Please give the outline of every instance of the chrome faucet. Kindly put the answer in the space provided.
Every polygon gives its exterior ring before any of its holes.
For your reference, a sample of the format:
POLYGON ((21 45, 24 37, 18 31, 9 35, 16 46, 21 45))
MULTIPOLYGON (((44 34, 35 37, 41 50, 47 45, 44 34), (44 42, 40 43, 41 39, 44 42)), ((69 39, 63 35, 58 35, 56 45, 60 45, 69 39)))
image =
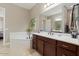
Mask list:
POLYGON ((52 31, 50 31, 49 30, 48 35, 53 35, 52 31))

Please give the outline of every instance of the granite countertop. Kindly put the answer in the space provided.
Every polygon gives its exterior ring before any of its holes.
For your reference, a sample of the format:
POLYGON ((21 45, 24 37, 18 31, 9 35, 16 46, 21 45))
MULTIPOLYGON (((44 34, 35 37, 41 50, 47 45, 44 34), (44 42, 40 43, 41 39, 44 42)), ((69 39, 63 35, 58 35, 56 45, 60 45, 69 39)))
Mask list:
POLYGON ((55 33, 52 35, 47 35, 49 34, 45 32, 41 33, 43 32, 39 33, 33 33, 33 34, 45 37, 57 40, 69 43, 74 44, 79 46, 79 38, 75 38, 77 39, 71 37, 71 35, 69 34, 59 33, 55 33))

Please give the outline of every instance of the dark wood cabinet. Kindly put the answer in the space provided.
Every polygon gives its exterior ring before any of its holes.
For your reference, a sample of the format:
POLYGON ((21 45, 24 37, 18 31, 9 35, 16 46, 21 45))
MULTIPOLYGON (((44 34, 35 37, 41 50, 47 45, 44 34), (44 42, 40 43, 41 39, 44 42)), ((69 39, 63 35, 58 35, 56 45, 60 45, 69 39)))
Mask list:
POLYGON ((44 56, 55 56, 56 55, 55 52, 56 51, 55 46, 54 46, 49 43, 45 43, 44 50, 44 56))
POLYGON ((77 49, 76 45, 71 44, 69 43, 58 41, 57 42, 57 56, 76 56, 76 49, 77 49))
POLYGON ((57 40, 48 38, 46 37, 41 36, 37 35, 33 35, 32 46, 33 50, 34 49, 42 55, 47 56, 77 56, 78 55, 79 57, 79 46, 69 43, 57 40))
POLYGON ((57 48, 57 56, 75 56, 76 54, 68 50, 58 47, 57 48))
POLYGON ((57 42, 57 46, 65 49, 69 50, 73 52, 76 52, 76 47, 77 49, 76 45, 71 44, 69 43, 58 41, 57 42))
POLYGON ((77 54, 79 57, 79 47, 77 47, 77 54))
POLYGON ((43 52, 44 44, 42 40, 38 39, 37 42, 37 50, 42 56, 43 54, 43 52))
POLYGON ((33 48, 37 50, 41 55, 48 56, 55 56, 56 55, 55 50, 56 52, 56 47, 55 49, 56 45, 56 41, 45 37, 34 35, 33 36, 33 48))
POLYGON ((55 56, 56 54, 56 41, 52 39, 46 38, 45 37, 44 49, 44 55, 47 56, 55 56))

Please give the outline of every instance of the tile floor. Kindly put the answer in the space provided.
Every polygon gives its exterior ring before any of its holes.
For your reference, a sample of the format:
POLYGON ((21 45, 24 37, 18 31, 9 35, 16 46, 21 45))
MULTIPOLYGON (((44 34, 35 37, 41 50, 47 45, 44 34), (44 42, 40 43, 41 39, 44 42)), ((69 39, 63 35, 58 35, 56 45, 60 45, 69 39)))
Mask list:
MULTIPOLYGON (((23 45, 21 43, 17 44, 14 43, 14 47, 12 47, 13 42, 12 44, 7 44, 4 46, 2 45, 2 41, 0 41, 0 56, 40 56, 40 54, 34 50, 29 48, 28 50, 25 46, 24 48, 23 45), (17 46, 16 47, 16 45, 17 45, 17 46), (19 48, 19 46, 20 46, 20 47, 19 48)), ((17 43, 20 41, 16 42, 17 43)))

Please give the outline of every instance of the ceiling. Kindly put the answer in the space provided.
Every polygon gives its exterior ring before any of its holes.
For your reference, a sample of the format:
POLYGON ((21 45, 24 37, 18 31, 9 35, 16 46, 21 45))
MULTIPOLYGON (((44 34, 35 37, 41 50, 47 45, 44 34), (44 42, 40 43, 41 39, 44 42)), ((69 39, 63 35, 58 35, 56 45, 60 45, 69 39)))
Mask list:
POLYGON ((35 3, 13 3, 18 6, 26 9, 30 9, 37 4, 35 3))

